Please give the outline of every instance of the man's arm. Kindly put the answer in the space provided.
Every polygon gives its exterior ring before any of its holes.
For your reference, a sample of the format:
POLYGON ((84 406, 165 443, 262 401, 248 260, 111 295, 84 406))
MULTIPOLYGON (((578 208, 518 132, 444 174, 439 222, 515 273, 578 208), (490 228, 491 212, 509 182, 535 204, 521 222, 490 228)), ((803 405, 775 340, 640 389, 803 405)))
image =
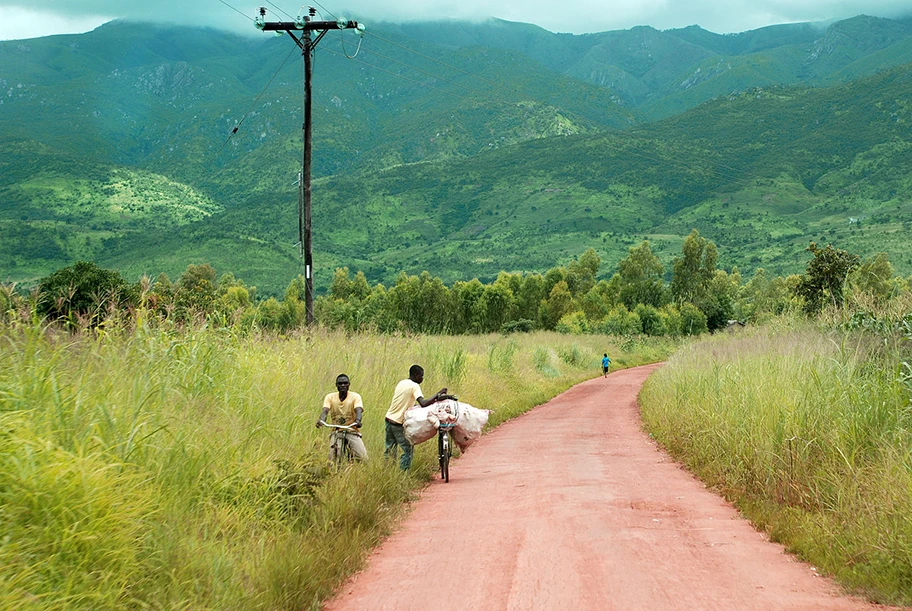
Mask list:
POLYGON ((361 428, 362 424, 363 408, 364 407, 358 406, 355 408, 355 412, 356 418, 353 426, 357 428, 361 428))
POLYGON ((440 391, 428 399, 426 399, 423 397, 418 397, 417 400, 418 404, 422 407, 426 407, 434 403, 447 399, 451 399, 455 398, 451 395, 446 394, 447 389, 443 387, 440 391))
POLYGON ((325 422, 329 411, 329 407, 324 407, 322 410, 321 414, 318 421, 317 420, 316 426, 319 427, 321 426, 321 422, 325 422))

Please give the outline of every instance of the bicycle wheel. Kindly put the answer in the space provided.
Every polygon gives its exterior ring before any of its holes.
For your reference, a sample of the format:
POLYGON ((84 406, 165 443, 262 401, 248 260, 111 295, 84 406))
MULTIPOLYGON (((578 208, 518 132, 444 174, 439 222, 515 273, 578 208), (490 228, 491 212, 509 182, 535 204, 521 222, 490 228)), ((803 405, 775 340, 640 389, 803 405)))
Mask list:
POLYGON ((351 451, 347 437, 344 433, 334 432, 332 442, 335 448, 333 465, 338 470, 351 461, 351 451))
POLYGON ((451 453, 449 443, 449 435, 445 430, 440 430, 438 434, 438 445, 439 459, 442 479, 447 483, 449 480, 449 472, 448 470, 449 460, 451 453))
POLYGON ((341 457, 340 464, 344 464, 346 465, 351 463, 353 459, 353 455, 350 444, 349 439, 347 434, 343 434, 342 447, 341 457))
POLYGON ((447 470, 449 466, 447 463, 446 454, 446 448, 447 444, 446 439, 446 433, 441 429, 437 431, 437 459, 440 463, 440 480, 449 481, 447 478, 447 470))

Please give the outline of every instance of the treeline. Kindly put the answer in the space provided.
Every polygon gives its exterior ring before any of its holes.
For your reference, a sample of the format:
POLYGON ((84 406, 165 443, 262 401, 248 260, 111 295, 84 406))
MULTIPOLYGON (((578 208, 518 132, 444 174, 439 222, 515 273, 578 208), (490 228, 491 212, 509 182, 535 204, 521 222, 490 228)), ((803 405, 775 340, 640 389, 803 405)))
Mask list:
MULTIPOLYGON (((351 331, 408 332, 430 334, 455 334, 549 330, 575 334, 593 333, 617 335, 682 336, 720 330, 735 321, 746 324, 791 310, 814 314, 827 307, 840 308, 849 295, 877 304, 909 291, 909 281, 896 276, 885 253, 866 260, 830 245, 822 249, 812 242, 807 250, 811 255, 805 274, 771 278, 761 268, 745 283, 736 267, 730 271, 718 268, 718 249, 695 230, 684 241, 681 252, 667 271, 646 241, 631 249, 610 279, 597 279, 602 261, 592 248, 567 265, 555 267, 542 274, 502 273, 488 285, 476 279, 447 285, 427 272, 415 276, 402 273, 393 286, 370 285, 362 272, 352 275, 348 268, 336 269, 329 292, 315 300, 315 319, 323 326, 351 331)), ((209 264, 192 265, 174 282, 163 274, 153 281, 146 277, 132 285, 118 274, 84 261, 46 276, 30 295, 21 295, 8 285, 0 293, 0 311, 6 319, 35 315, 81 327, 102 325, 121 318, 150 318, 177 323, 205 322, 212 325, 287 331, 305 326, 304 283, 302 276, 292 280, 281 299, 256 300, 255 290, 229 274, 219 277, 209 264)))

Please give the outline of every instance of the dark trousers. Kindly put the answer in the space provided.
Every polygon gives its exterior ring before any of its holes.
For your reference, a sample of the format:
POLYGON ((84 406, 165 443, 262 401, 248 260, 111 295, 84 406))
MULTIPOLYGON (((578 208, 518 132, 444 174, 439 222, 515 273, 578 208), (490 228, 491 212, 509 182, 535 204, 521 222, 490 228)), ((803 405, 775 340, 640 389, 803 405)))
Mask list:
POLYGON ((384 455, 388 458, 394 460, 398 452, 398 448, 402 448, 402 455, 400 459, 400 469, 406 471, 410 469, 413 453, 413 447, 405 437, 403 425, 386 420, 385 450, 384 455))

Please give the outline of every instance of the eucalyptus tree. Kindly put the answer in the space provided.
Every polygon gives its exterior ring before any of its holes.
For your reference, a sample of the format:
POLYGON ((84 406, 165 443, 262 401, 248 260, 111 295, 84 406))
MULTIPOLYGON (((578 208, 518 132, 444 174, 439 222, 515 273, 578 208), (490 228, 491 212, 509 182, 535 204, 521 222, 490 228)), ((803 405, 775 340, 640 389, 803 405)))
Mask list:
POLYGON ((638 246, 631 247, 627 256, 619 262, 615 280, 618 291, 618 299, 629 309, 634 309, 639 303, 659 308, 667 302, 667 292, 663 278, 664 268, 657 256, 653 252, 647 239, 638 246))

